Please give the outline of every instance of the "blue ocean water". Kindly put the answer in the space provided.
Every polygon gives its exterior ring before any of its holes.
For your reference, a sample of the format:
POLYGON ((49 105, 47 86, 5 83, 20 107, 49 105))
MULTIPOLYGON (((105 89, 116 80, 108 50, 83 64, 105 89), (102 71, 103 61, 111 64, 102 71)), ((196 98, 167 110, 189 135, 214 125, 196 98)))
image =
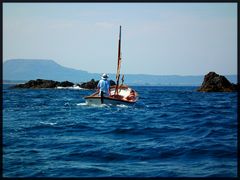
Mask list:
POLYGON ((157 87, 137 86, 133 87, 140 95, 139 101, 133 106, 86 106, 83 97, 92 93, 94 91, 84 90, 50 89, 33 90, 27 89, 8 89, 8 85, 4 85, 3 94, 3 177, 10 177, 237 177, 237 93, 204 93, 196 92, 197 87, 157 87))

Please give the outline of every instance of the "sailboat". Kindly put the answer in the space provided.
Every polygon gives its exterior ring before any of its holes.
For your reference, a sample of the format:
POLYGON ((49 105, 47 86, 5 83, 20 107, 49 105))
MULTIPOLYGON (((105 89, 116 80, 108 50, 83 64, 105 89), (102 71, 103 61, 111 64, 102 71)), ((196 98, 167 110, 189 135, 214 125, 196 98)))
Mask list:
POLYGON ((123 83, 119 84, 120 77, 121 59, 121 25, 120 28, 119 37, 118 46, 118 57, 117 66, 116 81, 116 85, 110 87, 110 95, 108 96, 104 96, 100 97, 98 92, 96 92, 88 96, 84 97, 86 104, 91 105, 109 104, 114 105, 124 104, 125 105, 132 105, 137 102, 138 98, 138 93, 132 88, 124 84, 123 85, 124 80, 124 76, 123 74, 121 79, 123 83))

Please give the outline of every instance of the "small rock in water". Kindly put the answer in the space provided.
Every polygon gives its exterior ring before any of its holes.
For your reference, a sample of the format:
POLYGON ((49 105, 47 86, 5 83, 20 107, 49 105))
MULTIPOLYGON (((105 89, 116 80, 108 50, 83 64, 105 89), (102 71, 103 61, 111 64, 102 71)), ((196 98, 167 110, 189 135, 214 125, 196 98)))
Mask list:
POLYGON ((10 87, 13 88, 53 88, 57 87, 60 82, 51 80, 38 79, 36 80, 31 80, 26 83, 22 84, 20 84, 10 87))
POLYGON ((214 72, 209 72, 208 74, 204 76, 204 80, 201 86, 197 91, 202 92, 228 92, 237 91, 238 87, 239 86, 232 83, 230 83, 226 78, 226 77, 220 75, 214 72))
POLYGON ((67 81, 62 82, 50 80, 38 79, 36 80, 31 80, 23 84, 18 84, 14 86, 10 87, 13 88, 31 88, 35 89, 44 88, 55 88, 59 86, 64 87, 70 87, 74 85, 74 83, 67 81))
MULTIPOLYGON (((74 83, 68 81, 58 82, 60 81, 46 80, 42 79, 38 79, 36 80, 31 80, 23 84, 18 84, 14 86, 10 87, 11 88, 29 88, 33 89, 48 88, 66 87, 74 87, 74 84, 74 83)), ((76 88, 77 86, 81 88, 88 89, 96 89, 99 81, 95 81, 93 78, 91 81, 85 82, 81 84, 77 84, 75 87, 76 88)), ((116 85, 114 84, 116 83, 112 80, 110 80, 110 86, 116 85)))

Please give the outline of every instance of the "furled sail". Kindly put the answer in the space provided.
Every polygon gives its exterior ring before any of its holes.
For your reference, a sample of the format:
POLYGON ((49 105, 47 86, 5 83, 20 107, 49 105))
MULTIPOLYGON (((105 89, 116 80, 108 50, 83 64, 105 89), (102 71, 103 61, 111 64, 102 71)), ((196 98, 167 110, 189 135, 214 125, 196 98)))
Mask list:
POLYGON ((118 94, 118 90, 119 84, 120 75, 121 61, 121 25, 120 28, 119 38, 118 47, 118 59, 117 68, 116 79, 116 83, 115 94, 119 95, 118 94))

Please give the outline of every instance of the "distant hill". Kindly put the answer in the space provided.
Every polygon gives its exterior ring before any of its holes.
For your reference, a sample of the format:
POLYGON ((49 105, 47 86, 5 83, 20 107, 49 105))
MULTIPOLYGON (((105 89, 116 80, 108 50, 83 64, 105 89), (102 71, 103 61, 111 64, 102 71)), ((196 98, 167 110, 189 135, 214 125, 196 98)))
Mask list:
MULTIPOLYGON (((33 60, 17 59, 12 59, 4 62, 3 65, 3 78, 4 82, 10 82, 15 83, 13 81, 20 82, 37 79, 45 79, 59 81, 64 81, 66 80, 78 83, 88 81, 92 79, 97 79, 101 78, 99 73, 88 73, 87 71, 79 70, 74 69, 65 67, 58 64, 52 60, 39 60, 31 59, 33 60)), ((200 86, 203 81, 204 75, 200 76, 189 76, 167 75, 157 75, 135 74, 125 74, 125 79, 124 83, 131 85, 173 85, 200 86)), ((225 76, 231 83, 237 83, 237 75, 227 75, 225 76)), ((115 80, 115 74, 109 74, 111 80, 115 80)))
POLYGON ((3 80, 29 80, 41 78, 42 79, 48 79, 60 81, 67 80, 76 82, 88 80, 92 76, 86 71, 78 70, 61 66, 52 60, 36 60, 14 59, 10 59, 12 60, 7 60, 3 65, 3 80))

